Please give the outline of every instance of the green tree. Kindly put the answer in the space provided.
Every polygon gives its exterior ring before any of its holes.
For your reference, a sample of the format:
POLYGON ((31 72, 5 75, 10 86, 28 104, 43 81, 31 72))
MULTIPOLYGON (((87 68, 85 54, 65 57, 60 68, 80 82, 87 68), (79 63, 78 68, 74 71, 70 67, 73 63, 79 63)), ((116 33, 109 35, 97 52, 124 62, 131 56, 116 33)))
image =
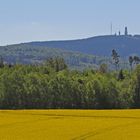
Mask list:
POLYGON ((132 56, 130 56, 129 59, 129 64, 132 72, 133 66, 133 64, 134 60, 132 56))
POLYGON ((133 92, 134 106, 135 108, 139 108, 140 106, 140 66, 139 64, 136 68, 134 75, 133 83, 133 87, 134 91, 133 92))
POLYGON ((140 61, 140 58, 138 56, 134 56, 133 59, 135 64, 138 65, 140 61))
POLYGON ((108 72, 108 68, 107 64, 101 64, 99 68, 99 72, 103 73, 107 73, 108 72))
POLYGON ((57 72, 61 71, 68 68, 67 67, 67 66, 64 59, 59 57, 55 57, 57 58, 49 58, 46 63, 47 66, 52 68, 53 69, 57 72))
POLYGON ((3 68, 4 66, 4 61, 2 56, 0 56, 0 68, 3 68))
POLYGON ((125 78, 124 73, 123 75, 123 71, 122 68, 119 72, 118 76, 118 80, 124 80, 125 78))
POLYGON ((119 66, 119 57, 120 57, 116 51, 116 50, 113 49, 112 52, 112 58, 114 62, 116 68, 116 72, 118 70, 119 66))

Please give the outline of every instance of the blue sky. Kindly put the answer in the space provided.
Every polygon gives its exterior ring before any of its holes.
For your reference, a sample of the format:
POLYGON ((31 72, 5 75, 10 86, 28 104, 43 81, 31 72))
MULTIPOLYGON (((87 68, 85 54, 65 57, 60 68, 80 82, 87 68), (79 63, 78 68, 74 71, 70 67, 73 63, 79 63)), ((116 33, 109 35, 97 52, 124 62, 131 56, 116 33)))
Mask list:
POLYGON ((113 27, 113 32, 118 32, 120 29, 123 34, 124 30, 124 26, 128 26, 129 32, 133 34, 140 34, 140 20, 139 16, 140 10, 140 0, 0 0, 0 45, 10 44, 23 42, 45 40, 56 40, 69 39, 84 38, 92 36, 110 34, 110 25, 112 21, 113 27))

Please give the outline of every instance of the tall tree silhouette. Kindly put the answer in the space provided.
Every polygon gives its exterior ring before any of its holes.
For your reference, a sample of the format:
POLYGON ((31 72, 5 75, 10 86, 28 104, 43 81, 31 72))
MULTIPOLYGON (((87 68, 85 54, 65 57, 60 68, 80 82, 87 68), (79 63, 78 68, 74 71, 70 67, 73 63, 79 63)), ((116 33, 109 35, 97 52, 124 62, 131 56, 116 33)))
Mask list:
POLYGON ((4 63, 3 58, 4 57, 0 56, 0 68, 3 68, 4 67, 4 63))
POLYGON ((119 57, 120 57, 116 51, 116 50, 113 49, 112 52, 112 58, 114 62, 116 68, 116 72, 119 68, 119 57))
POLYGON ((129 64, 131 68, 131 72, 133 68, 133 66, 134 58, 131 56, 129 58, 129 64))
POLYGON ((138 56, 134 56, 133 60, 134 58, 134 62, 137 66, 140 62, 140 58, 138 56))

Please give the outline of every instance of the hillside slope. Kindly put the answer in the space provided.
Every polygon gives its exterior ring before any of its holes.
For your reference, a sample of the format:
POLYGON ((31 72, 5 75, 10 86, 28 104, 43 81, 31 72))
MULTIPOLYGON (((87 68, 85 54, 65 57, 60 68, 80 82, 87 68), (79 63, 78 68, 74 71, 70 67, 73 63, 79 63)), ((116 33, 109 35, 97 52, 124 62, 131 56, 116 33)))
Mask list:
POLYGON ((110 62, 109 61, 109 59, 104 57, 100 57, 92 55, 85 54, 71 51, 64 50, 57 48, 42 47, 39 46, 37 47, 30 44, 16 44, 18 45, 1 46, 0 49, 0 56, 2 56, 4 60, 5 61, 9 63, 15 63, 30 64, 41 63, 51 57, 63 57, 70 68, 82 69, 90 67, 93 68, 97 67, 97 66, 106 61, 110 62))
POLYGON ((91 67, 89 68, 98 67, 101 63, 106 63, 110 65, 113 63, 110 60, 112 50, 115 48, 121 57, 121 65, 125 65, 123 61, 128 62, 128 56, 133 55, 140 55, 140 35, 130 36, 132 35, 122 35, 118 36, 114 35, 111 36, 107 35, 105 36, 98 36, 85 39, 74 40, 56 41, 49 41, 33 42, 17 44, 13 45, 3 46, 0 47, 0 54, 4 59, 6 62, 15 63, 19 62, 20 63, 24 64, 39 63, 51 57, 54 57, 59 56, 64 58, 66 62, 70 67, 71 68, 81 69, 91 67))
POLYGON ((26 43, 24 44, 28 44, 32 46, 36 46, 38 47, 40 46, 45 47, 45 46, 53 48, 60 48, 66 50, 79 52, 84 53, 97 55, 104 56, 110 56, 111 54, 112 49, 116 49, 123 57, 126 57, 130 55, 135 54, 140 55, 140 36, 138 35, 133 36, 129 35, 128 36, 122 35, 118 36, 114 35, 110 36, 106 35, 107 36, 99 36, 85 39, 75 40, 57 41, 53 41, 35 42, 26 43))

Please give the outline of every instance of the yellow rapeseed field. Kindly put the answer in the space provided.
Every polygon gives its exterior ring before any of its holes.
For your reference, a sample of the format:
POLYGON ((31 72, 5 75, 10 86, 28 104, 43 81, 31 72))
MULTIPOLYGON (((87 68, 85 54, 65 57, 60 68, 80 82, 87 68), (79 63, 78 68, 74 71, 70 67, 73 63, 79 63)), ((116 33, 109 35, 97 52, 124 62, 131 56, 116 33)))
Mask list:
POLYGON ((116 110, 118 111, 112 110, 106 110, 108 111, 102 110, 98 111, 94 110, 43 110, 15 111, 8 111, 2 110, 4 111, 0 111, 0 140, 140 140, 140 110, 116 110))

